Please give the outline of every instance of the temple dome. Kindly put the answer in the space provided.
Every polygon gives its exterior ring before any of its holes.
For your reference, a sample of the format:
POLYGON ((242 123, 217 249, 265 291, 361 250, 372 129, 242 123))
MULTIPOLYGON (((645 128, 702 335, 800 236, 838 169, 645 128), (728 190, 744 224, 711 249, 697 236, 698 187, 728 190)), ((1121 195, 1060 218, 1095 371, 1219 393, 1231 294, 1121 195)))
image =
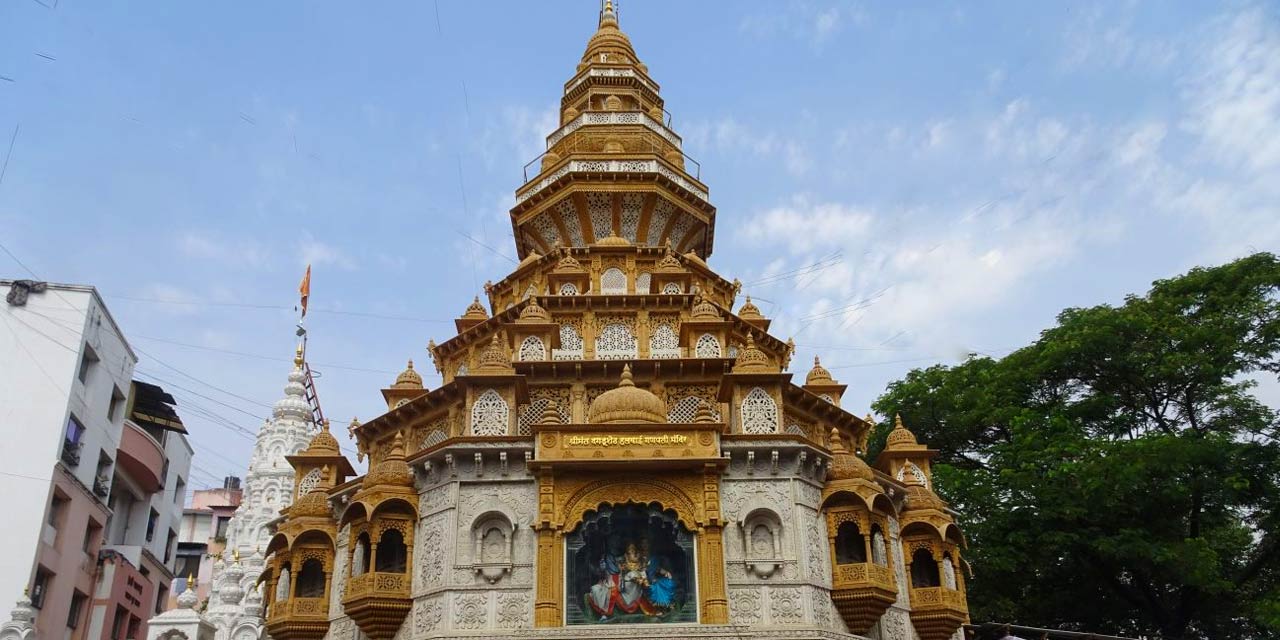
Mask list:
POLYGON ((888 434, 886 442, 886 449, 894 449, 918 444, 915 435, 904 426, 900 415, 895 415, 895 428, 888 434))
POLYGON ((487 311, 476 296, 471 304, 466 309, 462 317, 465 319, 486 320, 489 316, 487 311))
POLYGON ((684 271, 684 267, 669 247, 668 248, 662 259, 656 265, 656 271, 660 273, 680 273, 684 271))
POLYGON ((492 336, 489 346, 480 354, 478 370, 491 371, 497 370, 506 371, 510 370, 511 366, 510 359, 502 345, 500 335, 496 333, 492 336))
POLYGON ((413 472, 405 461, 402 435, 398 431, 393 440, 392 447, 383 460, 373 467, 362 481, 362 488, 368 488, 376 486, 412 486, 413 480, 413 472))
POLYGON ((407 368, 398 375, 392 388, 402 389, 404 388, 415 389, 419 389, 423 388, 423 380, 420 374, 416 372, 412 359, 407 361, 407 368))
POLYGON ((832 384, 834 381, 829 371, 821 365, 819 357, 815 355, 814 360, 814 365, 810 372, 806 375, 806 385, 821 384, 832 384))
POLYGON ((549 314, 543 307, 538 304, 536 296, 531 296, 523 309, 522 309, 517 321, 519 323, 550 323, 551 319, 549 314))
POLYGON ((327 492, 319 486, 298 499, 289 509, 289 516, 294 517, 310 516, 326 517, 331 516, 332 512, 328 500, 327 492))
POLYGON ((315 454, 324 455, 341 455, 339 443, 329 430, 329 423, 327 419, 322 424, 320 431, 313 436, 303 455, 311 455, 315 454))
POLYGON ((745 320, 759 320, 764 319, 764 317, 757 306, 752 303, 750 296, 746 296, 745 302, 738 312, 738 316, 745 320))
POLYGON ((560 274, 581 274, 586 273, 580 262, 566 252, 564 256, 559 260, 553 270, 553 273, 560 274))
POLYGON ((831 480, 844 480, 855 479, 874 480, 875 474, 868 464, 854 453, 846 449, 842 438, 837 429, 832 428, 830 436, 831 443, 832 461, 827 476, 831 480))
POLYGON ((628 246, 632 243, 625 238, 610 233, 609 235, 597 239, 595 243, 598 246, 628 246))
POLYGON ((666 407, 662 400, 652 393, 634 385, 629 364, 624 366, 618 387, 602 394, 591 403, 588 412, 588 422, 595 423, 637 422, 648 423, 666 423, 666 407))
POLYGON ((732 371, 735 373, 754 372, 765 372, 770 370, 769 360, 767 355, 756 346, 752 335, 748 332, 745 346, 739 353, 735 364, 732 371))

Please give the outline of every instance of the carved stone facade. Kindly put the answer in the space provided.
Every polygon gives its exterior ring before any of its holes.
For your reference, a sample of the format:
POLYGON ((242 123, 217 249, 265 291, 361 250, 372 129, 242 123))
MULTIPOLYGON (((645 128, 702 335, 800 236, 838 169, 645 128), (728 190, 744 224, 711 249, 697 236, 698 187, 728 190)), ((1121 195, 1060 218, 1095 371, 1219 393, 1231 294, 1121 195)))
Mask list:
POLYGON ((769 333, 770 322, 749 299, 734 311, 741 286, 709 268, 716 211, 666 121, 658 91, 606 1, 599 26, 562 98, 561 121, 535 174, 519 190, 510 217, 521 262, 455 320, 456 335, 428 346, 442 386, 428 390, 411 364, 383 394, 389 411, 350 430, 359 452, 369 457, 369 474, 345 482, 343 460, 324 458, 325 431, 304 452, 288 458, 305 493, 274 526, 264 592, 269 627, 304 640, 373 638, 628 638, 652 635, 687 638, 877 638, 934 640, 964 620, 962 538, 930 484, 929 450, 897 430, 875 470, 858 456, 873 424, 840 408, 844 388, 818 362, 800 386, 788 371, 795 343, 769 333))

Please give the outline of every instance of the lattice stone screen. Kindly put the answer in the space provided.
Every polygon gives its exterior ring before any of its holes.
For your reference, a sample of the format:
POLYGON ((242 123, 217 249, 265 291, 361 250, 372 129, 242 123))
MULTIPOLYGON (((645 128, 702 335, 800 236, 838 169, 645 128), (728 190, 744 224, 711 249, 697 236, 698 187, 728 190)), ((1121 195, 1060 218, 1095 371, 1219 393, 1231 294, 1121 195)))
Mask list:
POLYGON ((650 292, 651 282, 651 274, 647 272, 642 272, 637 275, 636 284, 636 292, 639 294, 647 294, 650 292))
POLYGON ((563 283, 559 289, 558 294, 564 296, 578 295, 579 293, 576 285, 572 283, 563 283))
POLYGON ((713 417, 717 422, 721 419, 718 411, 715 406, 711 406, 704 400, 696 396, 688 396, 677 402, 668 412, 668 422, 673 423, 692 423, 696 417, 699 407, 705 405, 710 406, 711 412, 713 417))
POLYGON ((740 413, 741 419, 742 433, 757 434, 775 433, 778 428, 778 409, 774 400, 763 388, 756 387, 749 392, 742 402, 740 413))
POLYGON ((721 348, 718 340, 714 335, 708 334, 704 334, 698 338, 695 348, 695 355, 700 358, 719 358, 721 355, 721 348))
POLYGON ((472 407, 471 416, 471 430, 473 435, 480 436, 496 436, 507 435, 510 409, 506 401, 492 388, 479 395, 472 407))
POLYGON ((298 488, 298 493, 299 497, 307 494, 318 484, 321 479, 321 469, 316 468, 310 471, 299 481, 298 488))
POLYGON ((601 276, 601 293, 606 294, 627 294, 627 279, 625 274, 622 270, 615 267, 611 267, 603 272, 601 276))
POLYGON ((562 324, 559 328, 559 332, 561 348, 553 350, 553 360, 581 360, 584 356, 584 352, 583 341, 576 328, 570 324, 562 324))
POLYGON ((633 359, 637 357, 637 341, 631 330, 627 325, 619 323, 611 323, 604 326, 596 340, 595 346, 597 359, 633 359))
POLYGON ((663 286, 662 294, 677 295, 682 293, 682 289, 680 283, 670 282, 663 286))
POLYGON ((655 328, 650 338, 650 357, 657 359, 672 359, 680 357, 679 338, 674 329, 668 324, 662 324, 655 328))
POLYGON ((546 359, 546 353, 544 344, 540 337, 536 336, 528 336, 522 341, 518 356, 520 361, 540 361, 546 359))

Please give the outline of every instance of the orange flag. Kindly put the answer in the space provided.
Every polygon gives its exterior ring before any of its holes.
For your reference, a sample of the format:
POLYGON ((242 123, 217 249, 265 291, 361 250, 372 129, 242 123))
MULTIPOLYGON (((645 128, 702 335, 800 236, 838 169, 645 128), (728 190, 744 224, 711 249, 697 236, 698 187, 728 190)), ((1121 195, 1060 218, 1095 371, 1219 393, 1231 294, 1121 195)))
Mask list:
POLYGON ((306 313, 310 291, 311 269, 311 265, 308 264, 303 278, 299 286, 299 291, 301 302, 301 316, 304 317, 306 313))

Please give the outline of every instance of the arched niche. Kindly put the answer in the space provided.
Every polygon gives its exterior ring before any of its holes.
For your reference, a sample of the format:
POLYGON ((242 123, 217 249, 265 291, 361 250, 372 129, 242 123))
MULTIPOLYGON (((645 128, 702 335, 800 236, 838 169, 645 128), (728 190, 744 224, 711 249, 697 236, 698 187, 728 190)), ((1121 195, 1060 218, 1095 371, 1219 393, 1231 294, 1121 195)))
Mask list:
POLYGON ((514 553, 514 541, 515 529, 510 518, 500 511, 490 511, 480 515, 473 521, 470 530, 474 571, 491 584, 497 583, 504 575, 509 574, 512 569, 514 553))
POLYGON ((566 592, 565 621, 568 625, 664 623, 692 623, 698 620, 695 536, 673 509, 666 509, 662 503, 621 502, 598 504, 587 512, 565 539, 565 582, 566 592))
POLYGON ((783 527, 781 518, 772 510, 767 508, 757 508, 749 513, 741 522, 740 531, 742 536, 743 556, 746 568, 749 572, 762 579, 768 578, 783 565, 783 527))

